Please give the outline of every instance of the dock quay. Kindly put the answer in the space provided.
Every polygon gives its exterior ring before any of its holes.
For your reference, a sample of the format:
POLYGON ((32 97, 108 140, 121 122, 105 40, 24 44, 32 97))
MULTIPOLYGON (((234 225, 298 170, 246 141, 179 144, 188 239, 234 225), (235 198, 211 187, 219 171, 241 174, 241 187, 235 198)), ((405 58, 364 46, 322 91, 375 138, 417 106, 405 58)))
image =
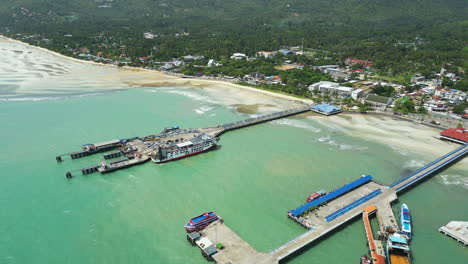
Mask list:
MULTIPOLYGON (((373 240, 371 248, 372 257, 382 263, 383 250, 382 241, 370 237, 370 224, 365 218, 376 211, 379 224, 379 239, 384 239, 399 230, 391 205, 398 198, 396 194, 409 190, 439 171, 455 163, 466 156, 468 152, 468 145, 463 145, 431 162, 411 173, 400 178, 387 186, 373 180, 372 176, 366 175, 319 198, 288 212, 287 216, 305 227, 309 230, 268 253, 262 253, 255 250, 235 234, 224 235, 218 231, 217 236, 210 233, 213 228, 211 224, 204 230, 211 230, 206 233, 201 232, 201 237, 207 236, 215 241, 220 241, 224 244, 241 249, 241 253, 233 254, 228 251, 219 250, 211 256, 216 263, 226 264, 231 263, 280 263, 296 255, 334 232, 344 225, 362 215, 365 225, 367 238, 373 240)), ((453 235, 446 229, 439 229, 448 235, 453 235)))
MULTIPOLYGON (((305 105, 298 108, 267 114, 252 118, 213 127, 193 129, 182 129, 177 126, 167 127, 157 134, 148 135, 143 137, 135 137, 121 140, 117 139, 105 142, 93 144, 84 144, 81 151, 56 156, 57 162, 63 162, 62 157, 68 155, 73 159, 79 158, 116 149, 117 151, 103 154, 104 160, 109 160, 109 162, 104 161, 99 165, 94 165, 81 169, 82 174, 88 174, 97 171, 101 173, 105 173, 114 171, 143 163, 150 160, 156 163, 161 163, 182 158, 193 155, 213 149, 216 145, 219 136, 225 132, 270 121, 310 111, 313 105, 305 105), (122 156, 122 159, 116 160, 111 160, 122 156)), ((72 178, 72 171, 67 171, 66 178, 72 178)))
POLYGON ((397 200, 397 198, 396 193, 393 193, 391 197, 387 201, 383 201, 377 204, 376 204, 378 209, 376 214, 379 224, 380 229, 379 232, 379 239, 383 239, 388 237, 385 236, 390 233, 393 233, 399 231, 399 222, 396 220, 390 203, 397 200))
POLYGON ((451 221, 446 225, 439 228, 439 232, 443 233, 446 235, 451 237, 466 246, 468 246, 468 221, 451 221))
MULTIPOLYGON (((234 264, 235 263, 271 263, 274 261, 274 257, 266 253, 258 252, 241 238, 220 220, 217 220, 201 231, 199 231, 200 238, 206 238, 209 244, 215 245, 215 253, 209 252, 203 252, 203 249, 207 242, 203 243, 203 248, 199 245, 198 245, 206 258, 206 254, 211 254, 208 258, 214 260, 215 263, 221 263, 225 264, 230 263, 234 264), (218 243, 222 245, 222 248, 218 247, 218 243)), ((191 236, 189 232, 188 236, 191 236)))

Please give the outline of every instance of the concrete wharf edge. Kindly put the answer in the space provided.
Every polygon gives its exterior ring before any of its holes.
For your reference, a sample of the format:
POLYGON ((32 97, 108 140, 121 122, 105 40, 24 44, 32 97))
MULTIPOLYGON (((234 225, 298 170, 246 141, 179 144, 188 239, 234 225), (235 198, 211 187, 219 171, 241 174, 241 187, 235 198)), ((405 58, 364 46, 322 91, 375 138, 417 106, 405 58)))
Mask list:
POLYGON ((451 221, 446 225, 439 228, 439 232, 441 232, 448 236, 449 236, 466 246, 468 246, 468 221, 451 221))

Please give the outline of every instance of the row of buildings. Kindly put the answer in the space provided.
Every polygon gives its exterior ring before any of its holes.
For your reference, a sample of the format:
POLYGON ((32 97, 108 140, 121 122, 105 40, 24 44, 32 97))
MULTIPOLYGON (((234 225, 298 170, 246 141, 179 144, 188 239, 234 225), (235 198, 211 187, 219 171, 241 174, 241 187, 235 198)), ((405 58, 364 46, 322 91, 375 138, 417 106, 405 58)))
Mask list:
POLYGON ((389 107, 393 104, 393 99, 388 97, 381 96, 367 92, 360 88, 354 88, 345 86, 341 86, 339 83, 326 81, 321 81, 316 83, 309 85, 308 89, 312 92, 317 92, 329 94, 336 97, 347 98, 351 98, 360 101, 364 103, 369 103, 372 107, 379 108, 384 108, 389 107))

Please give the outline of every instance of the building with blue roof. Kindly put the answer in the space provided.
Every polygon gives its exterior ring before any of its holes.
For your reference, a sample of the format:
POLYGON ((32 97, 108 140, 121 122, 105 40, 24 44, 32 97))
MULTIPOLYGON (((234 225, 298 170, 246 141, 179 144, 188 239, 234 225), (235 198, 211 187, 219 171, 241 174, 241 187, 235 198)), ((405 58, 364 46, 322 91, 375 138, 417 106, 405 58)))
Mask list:
POLYGON ((290 50, 282 49, 278 51, 280 53, 284 55, 289 55, 294 54, 294 52, 290 50))
POLYGON ((311 111, 325 115, 327 115, 327 116, 339 113, 342 111, 341 108, 337 107, 333 105, 327 104, 318 104, 311 107, 311 111))

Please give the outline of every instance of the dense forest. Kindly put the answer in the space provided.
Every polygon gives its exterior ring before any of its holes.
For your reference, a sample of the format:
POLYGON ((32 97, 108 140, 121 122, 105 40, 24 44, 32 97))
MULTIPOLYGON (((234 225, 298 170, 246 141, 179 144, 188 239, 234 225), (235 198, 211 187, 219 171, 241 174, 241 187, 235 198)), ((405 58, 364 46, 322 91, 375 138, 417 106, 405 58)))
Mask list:
MULTIPOLYGON (((335 1, 317 0, 170 0, 78 0, 74 1, 54 0, 17 0, 4 2, 0 8, 0 33, 7 34, 25 33, 41 35, 56 41, 57 49, 63 48, 64 35, 71 34, 74 42, 83 46, 95 44, 103 38, 110 39, 122 46, 126 46, 126 56, 146 56, 150 51, 161 60, 191 54, 195 54, 216 58, 229 57, 234 51, 253 55, 260 50, 275 50, 285 46, 299 46, 303 42, 305 47, 328 52, 332 56, 341 59, 353 57, 375 61, 374 67, 383 75, 390 76, 417 73, 429 75, 445 64, 450 64, 458 72, 464 73, 468 66, 468 7, 465 0, 417 0, 413 1, 399 0, 339 0, 335 1), (158 36, 150 40, 142 38, 143 32, 152 32, 158 36)), ((108 53, 114 52, 109 48, 108 53)))

